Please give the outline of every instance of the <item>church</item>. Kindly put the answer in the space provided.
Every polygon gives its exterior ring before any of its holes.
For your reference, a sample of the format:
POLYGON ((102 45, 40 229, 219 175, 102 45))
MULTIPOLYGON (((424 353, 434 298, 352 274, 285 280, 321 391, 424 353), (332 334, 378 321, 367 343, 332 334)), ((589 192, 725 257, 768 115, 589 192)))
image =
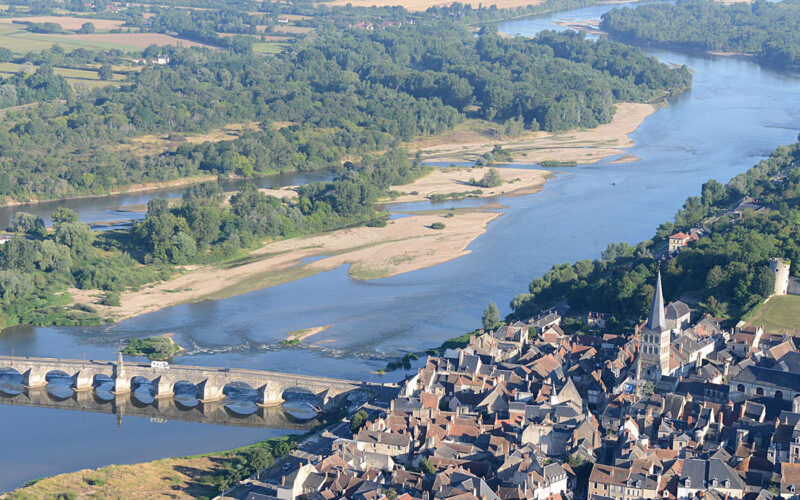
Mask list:
POLYGON ((663 376, 672 374, 674 370, 670 370, 670 349, 672 329, 668 325, 665 313, 660 271, 659 271, 650 312, 647 323, 641 331, 641 344, 638 369, 639 377, 646 380, 657 381, 663 376))

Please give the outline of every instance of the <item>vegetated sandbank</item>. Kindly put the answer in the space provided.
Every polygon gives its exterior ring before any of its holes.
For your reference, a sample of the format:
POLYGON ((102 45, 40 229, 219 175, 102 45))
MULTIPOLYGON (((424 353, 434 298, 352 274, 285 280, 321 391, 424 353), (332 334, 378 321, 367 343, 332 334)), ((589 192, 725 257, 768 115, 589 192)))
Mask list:
MULTIPOLYGON (((218 265, 184 267, 181 274, 168 281, 154 284, 140 290, 122 293, 120 307, 99 306, 101 291, 71 290, 74 301, 95 304, 102 317, 120 320, 184 303, 225 298, 285 283, 350 264, 349 275, 356 279, 377 279, 434 266, 467 254, 469 244, 486 231, 488 224, 503 214, 498 204, 471 209, 428 211, 389 221, 386 227, 357 227, 338 230, 313 236, 271 242, 239 259, 218 265), (436 221, 445 225, 443 229, 431 228, 436 221)), ((423 158, 434 149, 444 156, 461 161, 491 151, 497 143, 512 153, 517 161, 531 163, 544 161, 589 163, 613 155, 621 154, 634 143, 628 136, 657 108, 653 104, 619 104, 613 121, 594 129, 555 134, 540 132, 525 133, 522 137, 505 141, 487 141, 486 137, 474 132, 470 135, 458 130, 429 140, 439 142, 424 147, 423 158)), ((432 173, 408 185, 392 187, 401 195, 381 201, 405 202, 422 201, 433 195, 487 197, 533 194, 541 189, 549 173, 541 170, 503 167, 497 169, 503 183, 497 188, 480 188, 471 184, 470 179, 480 180, 489 167, 434 169, 432 173)), ((272 195, 291 196, 292 188, 283 188, 272 195)))
POLYGON ((402 193, 389 201, 399 203, 423 201, 437 195, 457 198, 467 196, 475 197, 516 196, 535 193, 541 190, 549 174, 545 171, 534 169, 508 168, 496 168, 497 173, 503 182, 500 186, 487 188, 476 185, 470 181, 480 181, 491 168, 452 167, 438 169, 408 185, 391 187, 392 191, 402 193))
POLYGON ((502 127, 495 123, 481 120, 468 120, 449 132, 409 144, 409 150, 418 150, 423 160, 441 162, 462 162, 475 161, 484 154, 492 151, 496 145, 513 154, 514 163, 531 164, 546 162, 575 162, 581 164, 594 163, 610 156, 626 153, 624 149, 635 145, 628 135, 637 129, 645 119, 658 109, 656 105, 644 103, 621 103, 616 105, 616 112, 611 122, 592 129, 576 130, 560 133, 526 131, 516 138, 501 138, 502 127))
MULTIPOLYGON (((443 210, 391 220, 385 227, 354 227, 308 237, 288 239, 269 243, 242 258, 216 266, 186 266, 183 273, 173 279, 121 294, 121 307, 94 305, 102 316, 119 320, 154 311, 170 306, 209 299, 220 299, 292 281, 350 264, 350 275, 357 279, 373 279, 391 276, 436 265, 469 253, 467 246, 485 231, 488 224, 503 212, 478 209, 443 210), (437 222, 445 224, 444 229, 435 229, 431 226, 437 222)), ((96 290, 73 290, 69 290, 76 302, 97 302, 102 293, 96 290)))

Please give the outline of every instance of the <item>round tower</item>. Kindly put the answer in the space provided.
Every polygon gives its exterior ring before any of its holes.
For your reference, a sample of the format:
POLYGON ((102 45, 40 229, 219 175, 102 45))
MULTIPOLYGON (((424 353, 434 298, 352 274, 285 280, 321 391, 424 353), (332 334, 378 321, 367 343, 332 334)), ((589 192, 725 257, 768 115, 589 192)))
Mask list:
POLYGON ((771 258, 769 264, 770 268, 774 274, 775 278, 774 295, 786 295, 788 290, 789 282, 789 274, 790 266, 788 260, 776 258, 771 258))

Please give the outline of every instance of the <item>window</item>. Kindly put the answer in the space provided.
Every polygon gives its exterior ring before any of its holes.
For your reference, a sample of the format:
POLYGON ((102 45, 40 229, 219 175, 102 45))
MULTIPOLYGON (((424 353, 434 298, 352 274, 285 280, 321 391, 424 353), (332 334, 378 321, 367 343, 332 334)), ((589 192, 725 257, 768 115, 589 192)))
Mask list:
POLYGON ((777 392, 776 390, 774 397, 777 399, 783 399, 783 395, 782 391, 778 390, 777 392))
POLYGON ((762 387, 758 387, 756 390, 756 394, 759 395, 764 395, 764 391, 762 387))
POLYGON ((738 392, 742 392, 743 393, 745 392, 745 388, 743 384, 738 384, 737 389, 738 392))

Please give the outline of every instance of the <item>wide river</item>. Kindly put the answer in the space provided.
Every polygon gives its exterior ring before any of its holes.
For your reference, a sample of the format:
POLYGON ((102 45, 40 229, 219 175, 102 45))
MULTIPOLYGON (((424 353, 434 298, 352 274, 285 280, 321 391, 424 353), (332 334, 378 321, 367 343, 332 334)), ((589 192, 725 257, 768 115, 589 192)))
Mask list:
MULTIPOLYGON (((651 237, 657 225, 671 218, 689 195, 698 194, 701 183, 712 177, 722 182, 754 165, 778 145, 795 141, 800 127, 800 76, 773 71, 743 59, 695 56, 662 50, 649 52, 663 61, 687 65, 695 71, 692 90, 676 98, 645 121, 632 136, 636 144, 629 152, 642 160, 615 165, 607 162, 564 169, 539 194, 500 200, 508 209, 470 246, 471 254, 441 265, 390 278, 366 282, 350 280, 345 267, 291 283, 224 300, 177 306, 102 328, 14 328, 0 335, 0 353, 21 355, 113 359, 125 338, 171 332, 189 351, 177 363, 255 368, 350 378, 379 379, 371 373, 385 364, 385 356, 438 345, 446 339, 477 327, 486 302, 494 299, 506 313, 510 299, 554 264, 598 256, 611 241, 636 242, 651 237), (331 328, 313 338, 314 348, 280 348, 275 344, 291 330, 332 324, 331 328)), ((232 447, 287 431, 124 417, 121 427, 113 415, 0 405, 0 426, 4 451, 0 459, 0 490, 9 489, 35 477, 112 463, 126 463, 232 447)), ((558 29, 556 21, 596 19, 612 6, 600 6, 536 19, 517 20, 500 25, 501 32, 529 36, 542 29, 558 29)), ((118 219, 120 214, 106 213, 121 203, 102 198, 69 203, 86 220, 118 219)), ((396 372, 384 377, 393 381, 405 374, 396 372)), ((149 195, 136 195, 136 203, 143 203, 149 195)), ((428 208, 427 202, 412 208, 428 208)))

